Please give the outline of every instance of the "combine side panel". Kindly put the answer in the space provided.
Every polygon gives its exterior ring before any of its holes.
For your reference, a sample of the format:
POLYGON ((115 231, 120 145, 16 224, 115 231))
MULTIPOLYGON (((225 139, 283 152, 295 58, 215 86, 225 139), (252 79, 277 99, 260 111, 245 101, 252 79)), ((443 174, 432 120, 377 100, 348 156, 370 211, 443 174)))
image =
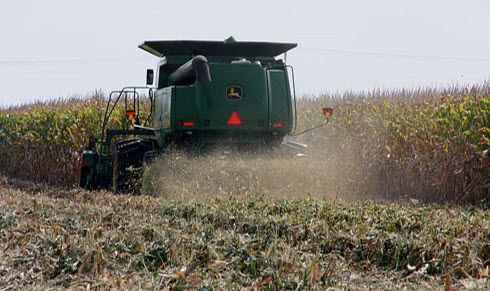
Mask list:
POLYGON ((201 119, 199 117, 199 113, 196 109, 196 96, 195 92, 194 85, 190 86, 175 86, 175 102, 174 106, 175 110, 175 122, 176 130, 192 130, 201 129, 202 125, 201 119))
POLYGON ((292 125, 291 118, 292 114, 291 101, 291 97, 287 81, 287 76, 283 70, 271 69, 273 70, 267 70, 268 91, 269 97, 269 129, 273 131, 279 131, 285 133, 291 131, 292 125))
POLYGON ((159 146, 161 147, 165 146, 166 136, 171 130, 171 118, 172 96, 175 91, 173 86, 171 86, 155 91, 154 99, 154 103, 153 114, 154 118, 153 125, 155 129, 155 132, 159 146))

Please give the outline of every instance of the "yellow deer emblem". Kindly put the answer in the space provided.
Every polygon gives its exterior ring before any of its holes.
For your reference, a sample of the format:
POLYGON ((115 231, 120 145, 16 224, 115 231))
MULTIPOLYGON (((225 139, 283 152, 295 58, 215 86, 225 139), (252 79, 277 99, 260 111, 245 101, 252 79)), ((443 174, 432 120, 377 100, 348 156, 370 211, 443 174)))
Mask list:
POLYGON ((228 87, 227 88, 227 97, 230 99, 234 100, 238 100, 242 99, 242 88, 237 86, 230 86, 228 87))

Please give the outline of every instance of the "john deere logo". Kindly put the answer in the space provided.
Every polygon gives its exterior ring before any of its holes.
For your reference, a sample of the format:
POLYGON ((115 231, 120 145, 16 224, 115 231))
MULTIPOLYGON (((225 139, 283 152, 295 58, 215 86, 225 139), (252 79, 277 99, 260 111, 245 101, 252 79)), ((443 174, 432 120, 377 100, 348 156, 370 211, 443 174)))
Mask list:
POLYGON ((228 86, 226 89, 226 95, 228 99, 233 100, 241 100, 243 97, 243 91, 241 87, 237 86, 228 86))

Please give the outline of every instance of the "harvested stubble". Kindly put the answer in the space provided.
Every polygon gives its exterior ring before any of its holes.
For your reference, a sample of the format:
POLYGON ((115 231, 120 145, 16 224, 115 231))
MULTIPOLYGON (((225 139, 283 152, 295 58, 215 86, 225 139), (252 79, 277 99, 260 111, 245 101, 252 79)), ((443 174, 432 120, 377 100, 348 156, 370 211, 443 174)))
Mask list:
POLYGON ((489 286, 488 271, 490 267, 490 212, 483 209, 454 207, 424 206, 414 202, 403 205, 363 203, 348 204, 341 201, 322 201, 310 198, 284 200, 263 196, 233 197, 209 196, 194 201, 146 196, 116 196, 106 192, 93 193, 76 190, 43 189, 17 190, 3 180, 0 193, 0 287, 46 288, 50 287, 131 289, 138 288, 213 288, 222 289, 250 287, 282 290, 299 288, 324 289, 330 286, 338 287, 386 289, 400 288, 421 289, 455 285, 464 287, 485 288, 489 286))

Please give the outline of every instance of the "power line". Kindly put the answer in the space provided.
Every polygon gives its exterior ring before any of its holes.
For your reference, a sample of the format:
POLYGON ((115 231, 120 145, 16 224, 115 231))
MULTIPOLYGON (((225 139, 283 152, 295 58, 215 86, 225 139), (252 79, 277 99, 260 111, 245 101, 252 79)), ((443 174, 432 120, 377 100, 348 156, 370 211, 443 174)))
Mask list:
POLYGON ((326 53, 346 55, 353 56, 363 56, 386 57, 393 58, 412 59, 427 60, 448 61, 471 62, 490 62, 490 58, 481 58, 459 57, 436 56, 430 55, 422 55, 400 54, 395 53, 375 52, 365 51, 347 50, 327 48, 316 48, 302 47, 298 47, 298 50, 303 50, 320 53, 326 53))
POLYGON ((122 57, 117 57, 95 58, 83 58, 61 59, 57 59, 35 60, 0 60, 0 66, 5 65, 7 66, 12 65, 56 65, 69 64, 102 63, 125 62, 137 62, 146 61, 148 58, 138 57, 130 57, 124 56, 122 57))
MULTIPOLYGON (((469 62, 490 62, 490 58, 451 57, 445 56, 423 55, 402 54, 381 52, 349 50, 329 48, 298 47, 298 51, 307 51, 315 53, 330 54, 353 56, 364 56, 388 58, 413 59, 434 61, 446 61, 469 62)), ((140 57, 121 56, 123 57, 88 58, 58 59, 34 60, 0 60, 0 66, 19 65, 55 65, 70 64, 103 63, 126 62, 139 62, 146 61, 148 58, 140 57)))

